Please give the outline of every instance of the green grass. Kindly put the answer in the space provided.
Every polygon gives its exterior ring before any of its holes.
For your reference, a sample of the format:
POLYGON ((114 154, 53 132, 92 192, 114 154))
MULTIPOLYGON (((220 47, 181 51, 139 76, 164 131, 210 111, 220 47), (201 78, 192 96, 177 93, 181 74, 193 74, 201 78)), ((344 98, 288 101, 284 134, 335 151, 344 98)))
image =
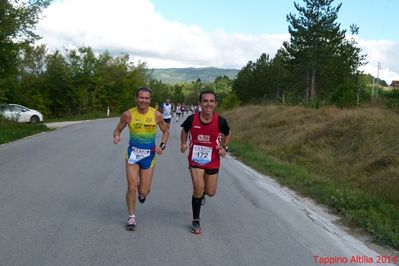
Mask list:
POLYGON ((36 124, 18 123, 14 121, 10 121, 2 118, 0 116, 0 144, 6 143, 19 139, 42 132, 49 131, 51 130, 44 125, 40 123, 36 124))
MULTIPOLYGON (((34 135, 38 133, 53 130, 46 127, 43 123, 34 124, 22 123, 18 123, 14 121, 7 120, 1 117, 0 118, 0 144, 6 143, 29 136, 34 135)), ((59 117, 55 118, 46 118, 44 123, 58 122, 69 121, 90 120, 95 119, 104 118, 108 117, 103 113, 91 113, 89 114, 79 115, 59 117)))
MULTIPOLYGON (((36 124, 18 123, 14 121, 10 121, 0 117, 0 144, 7 143, 24 137, 51 130, 41 123, 36 124)), ((92 114, 77 115, 71 116, 67 116, 56 118, 45 119, 45 123, 57 122, 70 121, 89 120, 102 118, 106 118, 106 115, 102 113, 90 113, 92 114)))
POLYGON ((332 211, 340 215, 344 223, 350 226, 362 228, 375 237, 375 241, 399 249, 399 156, 398 152, 399 118, 397 114, 386 110, 371 108, 352 110, 345 110, 333 108, 311 109, 300 107, 263 106, 247 106, 223 113, 233 131, 234 139, 230 146, 233 154, 245 163, 263 173, 271 176, 283 185, 291 188, 301 194, 329 207, 332 211))

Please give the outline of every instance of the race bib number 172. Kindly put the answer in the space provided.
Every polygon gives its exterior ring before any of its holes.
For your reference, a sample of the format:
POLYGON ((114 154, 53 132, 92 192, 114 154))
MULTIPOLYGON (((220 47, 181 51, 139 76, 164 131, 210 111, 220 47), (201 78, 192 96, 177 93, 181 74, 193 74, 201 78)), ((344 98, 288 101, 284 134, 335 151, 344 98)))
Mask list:
POLYGON ((199 145, 194 145, 193 148, 192 156, 191 160, 195 162, 202 165, 205 165, 211 162, 212 154, 212 147, 201 146, 199 145))

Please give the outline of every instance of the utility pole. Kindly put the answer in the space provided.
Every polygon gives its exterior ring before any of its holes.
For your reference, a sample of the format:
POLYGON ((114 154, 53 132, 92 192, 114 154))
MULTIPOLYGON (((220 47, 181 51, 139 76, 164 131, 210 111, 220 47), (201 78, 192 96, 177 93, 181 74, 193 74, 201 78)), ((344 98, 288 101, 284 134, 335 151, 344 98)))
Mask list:
POLYGON ((378 62, 377 73, 377 78, 373 78, 372 91, 371 93, 372 97, 378 97, 378 91, 379 75, 379 71, 381 66, 380 62, 378 62))
POLYGON ((380 62, 378 62, 377 73, 377 82, 376 86, 377 84, 376 89, 376 97, 378 97, 379 83, 379 71, 381 66, 380 62))

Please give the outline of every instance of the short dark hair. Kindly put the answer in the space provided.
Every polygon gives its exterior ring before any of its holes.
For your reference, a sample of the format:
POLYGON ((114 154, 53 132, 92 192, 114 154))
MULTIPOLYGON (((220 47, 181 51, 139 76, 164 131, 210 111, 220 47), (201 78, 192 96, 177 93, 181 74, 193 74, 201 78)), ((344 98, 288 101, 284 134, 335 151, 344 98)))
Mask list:
POLYGON ((199 96, 199 101, 201 102, 203 94, 213 94, 215 97, 215 101, 217 101, 217 97, 215 92, 212 90, 205 90, 201 92, 199 96))
POLYGON ((151 96, 152 90, 151 92, 151 88, 145 87, 141 87, 137 90, 136 95, 137 98, 138 96, 140 91, 145 91, 150 93, 151 96))

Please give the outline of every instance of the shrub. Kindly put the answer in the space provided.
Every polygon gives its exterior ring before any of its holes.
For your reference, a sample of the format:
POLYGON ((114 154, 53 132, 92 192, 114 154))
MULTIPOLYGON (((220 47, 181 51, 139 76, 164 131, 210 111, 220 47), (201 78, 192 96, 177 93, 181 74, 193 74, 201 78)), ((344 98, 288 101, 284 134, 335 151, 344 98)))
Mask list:
POLYGON ((222 108, 228 110, 226 109, 231 109, 240 105, 240 101, 236 94, 232 93, 231 94, 225 97, 222 102, 221 106, 222 108))

